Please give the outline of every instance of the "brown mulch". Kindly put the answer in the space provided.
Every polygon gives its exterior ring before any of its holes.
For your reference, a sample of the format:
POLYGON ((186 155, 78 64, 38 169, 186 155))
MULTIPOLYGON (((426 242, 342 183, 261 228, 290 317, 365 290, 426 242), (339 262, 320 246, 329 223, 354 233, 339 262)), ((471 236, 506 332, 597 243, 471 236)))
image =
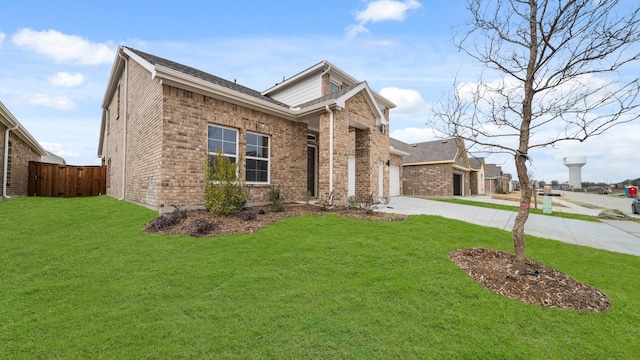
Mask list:
POLYGON ((528 303, 547 307, 551 307, 580 312, 600 312, 608 310, 611 306, 610 301, 606 295, 596 288, 582 283, 556 270, 528 259, 525 265, 526 275, 516 275, 513 266, 514 255, 500 251, 480 248, 471 249, 459 249, 450 252, 449 256, 454 263, 487 289, 501 295, 528 303))
MULTIPOLYGON (((527 259, 526 268, 531 274, 538 270, 538 276, 530 275, 516 275, 512 265, 514 255, 494 250, 475 248, 454 250, 449 255, 452 261, 478 282, 488 289, 498 294, 532 304, 582 312, 599 312, 608 310, 611 305, 607 296, 597 289, 582 283, 558 271, 527 259)), ((258 207, 251 207, 243 211, 237 211, 228 216, 213 217, 209 212, 202 210, 178 211, 160 216, 145 225, 144 231, 165 234, 182 234, 197 237, 210 237, 238 233, 248 234, 259 230, 274 222, 288 218, 311 214, 321 216, 332 214, 344 217, 369 221, 402 221, 408 216, 379 212, 368 212, 362 209, 356 210, 339 207, 323 211, 320 206, 310 205, 287 204, 283 212, 272 212, 269 205, 258 207)))
POLYGON ((163 215, 153 220, 144 226, 144 231, 166 234, 181 234, 198 237, 208 237, 238 233, 248 234, 259 230, 274 222, 288 218, 302 216, 310 214, 321 216, 333 214, 343 217, 371 221, 402 221, 408 216, 395 214, 371 211, 349 209, 345 207, 335 207, 323 210, 320 206, 303 204, 287 204, 281 212, 271 211, 270 205, 250 207, 242 211, 236 211, 228 216, 212 216, 207 210, 182 210, 184 217, 180 216, 174 223, 170 221, 163 221, 162 217, 169 218, 176 217, 175 212, 163 215), (204 225, 209 223, 211 226, 204 225))

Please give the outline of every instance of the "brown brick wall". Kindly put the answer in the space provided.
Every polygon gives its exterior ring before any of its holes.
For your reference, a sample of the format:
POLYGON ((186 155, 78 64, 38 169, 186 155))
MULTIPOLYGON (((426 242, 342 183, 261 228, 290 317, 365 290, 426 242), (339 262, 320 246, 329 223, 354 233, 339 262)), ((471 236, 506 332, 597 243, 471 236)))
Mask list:
POLYGON ((187 92, 175 87, 165 86, 165 94, 163 172, 163 181, 164 205, 203 205, 203 170, 207 149, 207 129, 209 124, 218 125, 238 130, 238 148, 241 158, 239 170, 239 178, 246 188, 249 202, 268 202, 268 193, 272 186, 279 186, 285 200, 300 200, 306 188, 307 124, 291 121, 199 94, 187 92), (270 184, 244 184, 245 175, 244 158, 247 131, 270 136, 270 184))
MULTIPOLYGON (((27 195, 28 189, 28 165, 29 161, 40 161, 41 156, 37 153, 14 133, 14 131, 9 131, 10 150, 11 150, 8 160, 7 193, 8 196, 22 196, 27 195)), ((6 127, 0 124, 0 190, 1 192, 4 173, 5 139, 6 127)), ((2 194, 0 194, 0 201, 2 198, 2 194)))
POLYGON ((409 196, 453 196, 453 187, 452 183, 453 175, 453 170, 451 164, 436 164, 432 165, 403 166, 403 194, 409 196))
POLYGON ((162 86, 158 80, 151 79, 151 74, 134 61, 128 61, 127 70, 120 78, 120 86, 111 99, 107 116, 106 133, 103 145, 103 164, 107 166, 107 194, 119 198, 123 196, 122 180, 124 152, 126 147, 126 161, 125 199, 136 202, 153 206, 158 206, 161 202, 161 176, 162 164, 161 160, 162 138, 162 86), (125 121, 125 110, 127 111, 126 118, 126 133, 127 139, 126 146, 123 141, 125 121))
MULTIPOLYGON (((334 114, 334 176, 333 180, 334 192, 334 199, 337 205, 343 205, 347 203, 348 195, 348 155, 356 155, 356 196, 362 199, 372 193, 377 201, 378 193, 378 165, 381 160, 384 164, 390 159, 388 134, 379 132, 374 115, 362 92, 355 95, 345 103, 345 108, 341 110, 333 110, 334 114), (359 128, 349 128, 350 121, 357 123, 359 128)), ((321 114, 320 127, 319 195, 325 197, 329 195, 329 113, 321 114)), ((388 195, 388 167, 384 166, 384 176, 383 193, 388 195)))

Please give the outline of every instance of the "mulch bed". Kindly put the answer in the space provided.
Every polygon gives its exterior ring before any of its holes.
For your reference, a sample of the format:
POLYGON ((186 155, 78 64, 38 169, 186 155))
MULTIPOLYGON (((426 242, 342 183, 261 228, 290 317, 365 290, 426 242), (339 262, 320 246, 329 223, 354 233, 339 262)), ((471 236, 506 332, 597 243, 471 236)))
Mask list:
POLYGON ((582 283, 563 273, 531 260, 527 260, 525 266, 527 275, 516 275, 513 265, 515 255, 495 250, 479 248, 452 250, 449 255, 452 261, 478 282, 491 291, 501 295, 528 303, 548 307, 552 307, 581 312, 600 312, 608 310, 611 306, 611 302, 606 295, 596 288, 582 283), (537 276, 533 275, 537 270, 537 276))

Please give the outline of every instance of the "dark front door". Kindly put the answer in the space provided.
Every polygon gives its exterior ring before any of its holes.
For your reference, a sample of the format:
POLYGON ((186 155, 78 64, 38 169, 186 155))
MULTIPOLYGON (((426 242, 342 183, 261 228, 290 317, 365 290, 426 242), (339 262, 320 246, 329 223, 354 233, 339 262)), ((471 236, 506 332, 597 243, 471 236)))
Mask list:
POLYGON ((453 192, 454 196, 459 196, 463 195, 462 192, 462 175, 460 174, 453 174, 453 192))
POLYGON ((316 152, 317 154, 317 148, 313 146, 308 146, 307 167, 307 189, 311 195, 313 197, 317 196, 316 191, 316 177, 317 171, 316 166, 317 160, 316 162, 317 157, 316 152))

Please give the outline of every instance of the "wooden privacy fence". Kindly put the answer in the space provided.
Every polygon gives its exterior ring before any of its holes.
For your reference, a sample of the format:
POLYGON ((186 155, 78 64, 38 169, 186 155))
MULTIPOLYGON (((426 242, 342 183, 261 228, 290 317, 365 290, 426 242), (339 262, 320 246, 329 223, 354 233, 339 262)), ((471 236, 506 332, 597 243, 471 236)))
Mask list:
POLYGON ((29 164, 29 171, 28 192, 29 196, 56 197, 72 197, 95 196, 106 193, 106 167, 96 166, 77 166, 53 164, 36 162, 31 161, 29 164))

